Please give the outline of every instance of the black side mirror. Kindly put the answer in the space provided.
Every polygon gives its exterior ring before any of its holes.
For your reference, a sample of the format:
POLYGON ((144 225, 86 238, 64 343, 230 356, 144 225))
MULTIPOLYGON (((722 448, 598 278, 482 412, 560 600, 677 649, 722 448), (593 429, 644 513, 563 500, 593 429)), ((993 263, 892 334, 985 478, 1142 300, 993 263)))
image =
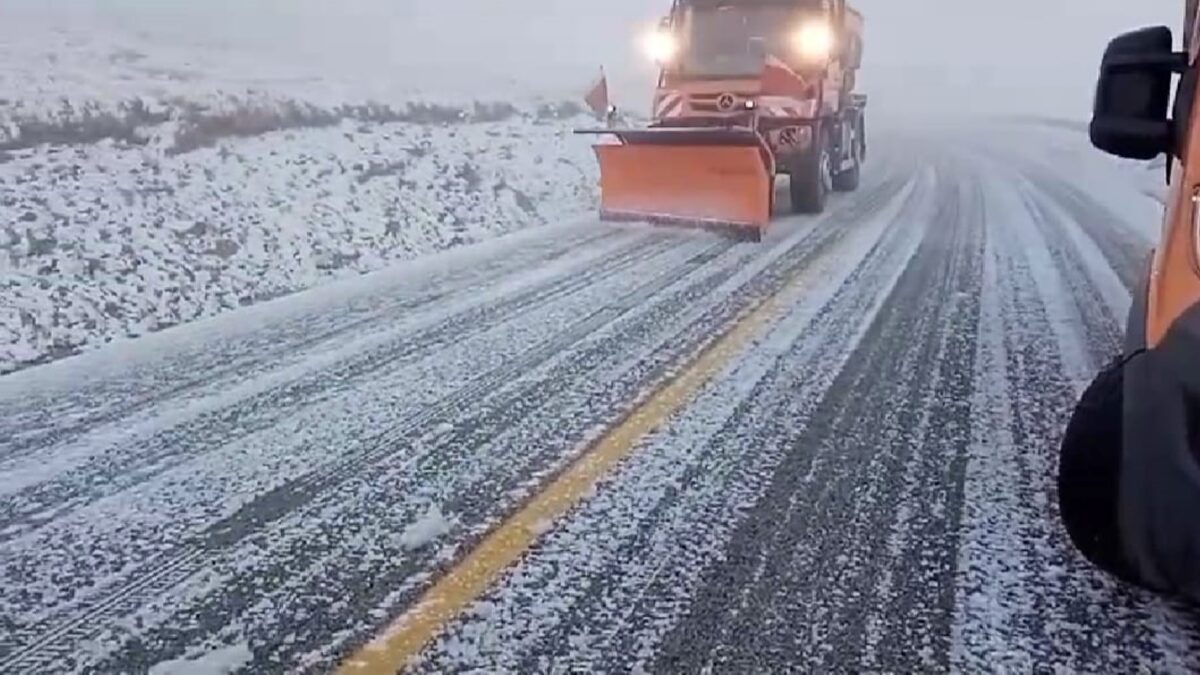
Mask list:
POLYGON ((860 69, 862 65, 863 53, 863 46, 861 40, 856 36, 852 35, 847 32, 843 49, 843 62, 846 68, 854 70, 860 69))
POLYGON ((1168 115, 1173 74, 1186 70, 1187 60, 1186 54, 1173 52, 1173 38, 1170 28, 1162 26, 1143 29, 1124 34, 1111 41, 1104 54, 1097 86, 1090 132, 1092 143, 1101 150, 1125 158, 1148 160, 1173 150, 1173 125, 1168 115))

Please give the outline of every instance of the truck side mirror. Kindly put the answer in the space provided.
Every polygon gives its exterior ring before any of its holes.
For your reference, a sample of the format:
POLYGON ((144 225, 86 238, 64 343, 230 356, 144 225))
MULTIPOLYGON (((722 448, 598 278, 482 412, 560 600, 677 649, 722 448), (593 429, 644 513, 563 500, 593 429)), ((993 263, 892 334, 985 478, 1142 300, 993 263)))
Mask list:
POLYGON ((1173 125, 1168 115, 1173 75, 1186 69, 1187 59, 1185 54, 1173 52, 1172 31, 1164 25, 1125 33, 1112 40, 1104 53, 1095 95, 1094 109, 1089 131, 1092 143, 1101 150, 1124 158, 1148 160, 1172 151, 1173 125))
POLYGON ((862 67, 863 50, 861 41, 855 36, 847 33, 844 38, 842 61, 845 67, 852 70, 856 70, 862 67))

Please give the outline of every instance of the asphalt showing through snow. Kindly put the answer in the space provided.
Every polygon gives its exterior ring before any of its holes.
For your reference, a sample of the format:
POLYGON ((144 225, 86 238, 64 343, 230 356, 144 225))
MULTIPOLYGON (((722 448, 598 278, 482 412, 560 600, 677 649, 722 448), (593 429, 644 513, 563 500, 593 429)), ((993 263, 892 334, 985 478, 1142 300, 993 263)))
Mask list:
POLYGON ((411 670, 666 672, 1077 670, 1200 669, 1200 624, 1195 616, 1096 575, 1069 549, 1056 519, 1052 488, 1055 441, 1086 378, 1114 349, 1147 242, 1107 200, 1029 157, 997 145, 932 147, 920 137, 881 141, 858 194, 836 198, 822 218, 783 217, 763 244, 738 243, 707 233, 581 223, 534 232, 411 269, 356 280, 0 380, 0 672, 133 672, 228 645, 248 645, 252 672, 328 671, 400 616, 479 542, 761 301, 773 298, 762 327, 688 403, 640 439, 622 462, 561 519, 537 524, 533 545, 410 662, 411 670))

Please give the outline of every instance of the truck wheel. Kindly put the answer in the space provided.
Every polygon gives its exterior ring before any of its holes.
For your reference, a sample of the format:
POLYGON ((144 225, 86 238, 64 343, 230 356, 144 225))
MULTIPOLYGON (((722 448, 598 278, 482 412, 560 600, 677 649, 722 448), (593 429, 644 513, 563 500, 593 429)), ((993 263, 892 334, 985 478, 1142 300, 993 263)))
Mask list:
POLYGON ((1123 419, 1123 371, 1126 360, 1117 358, 1103 369, 1083 394, 1068 424, 1060 449, 1060 462, 1057 487, 1061 518, 1072 543, 1091 563, 1111 575, 1137 585, 1136 575, 1123 556, 1118 523, 1118 497, 1123 419))
POLYGON ((851 153, 852 165, 849 169, 834 174, 832 180, 833 189, 840 192, 851 192, 857 190, 860 184, 861 167, 863 162, 862 129, 861 123, 855 123, 854 132, 851 142, 851 153))
POLYGON ((829 192, 832 188, 832 162, 826 137, 822 132, 815 135, 816 143, 812 148, 795 159, 790 171, 790 193, 793 211, 797 213, 818 214, 824 211, 829 192))
POLYGON ((860 182, 861 164, 856 152, 854 162, 851 168, 839 173, 834 174, 832 181, 832 186, 835 191, 844 192, 850 192, 858 189, 860 182))

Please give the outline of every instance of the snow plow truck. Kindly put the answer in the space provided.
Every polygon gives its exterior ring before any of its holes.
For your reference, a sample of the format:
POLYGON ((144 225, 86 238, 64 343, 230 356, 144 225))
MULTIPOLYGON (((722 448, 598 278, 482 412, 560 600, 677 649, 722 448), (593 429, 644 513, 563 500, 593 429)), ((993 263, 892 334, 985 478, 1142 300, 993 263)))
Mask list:
POLYGON ((1087 388, 1076 407, 1061 441, 1058 486, 1061 519, 1074 545, 1090 562, 1122 580, 1200 604, 1200 171, 1200 88, 1200 22, 1196 0, 1187 0, 1183 30, 1183 49, 1177 51, 1172 31, 1166 26, 1144 28, 1115 37, 1102 57, 1089 136, 1099 149, 1126 159, 1151 160, 1164 155, 1169 188, 1160 238, 1147 260, 1131 302, 1124 347, 1087 388))
POLYGON ((754 240, 760 239, 773 214, 776 174, 788 174, 792 209, 801 213, 822 213, 830 191, 855 191, 866 155, 865 96, 855 93, 855 80, 863 55, 863 17, 843 0, 675 0, 668 14, 644 40, 645 52, 660 66, 650 122, 645 128, 580 129, 577 133, 605 136, 595 147, 601 173, 601 220, 633 220, 730 228, 754 240))

